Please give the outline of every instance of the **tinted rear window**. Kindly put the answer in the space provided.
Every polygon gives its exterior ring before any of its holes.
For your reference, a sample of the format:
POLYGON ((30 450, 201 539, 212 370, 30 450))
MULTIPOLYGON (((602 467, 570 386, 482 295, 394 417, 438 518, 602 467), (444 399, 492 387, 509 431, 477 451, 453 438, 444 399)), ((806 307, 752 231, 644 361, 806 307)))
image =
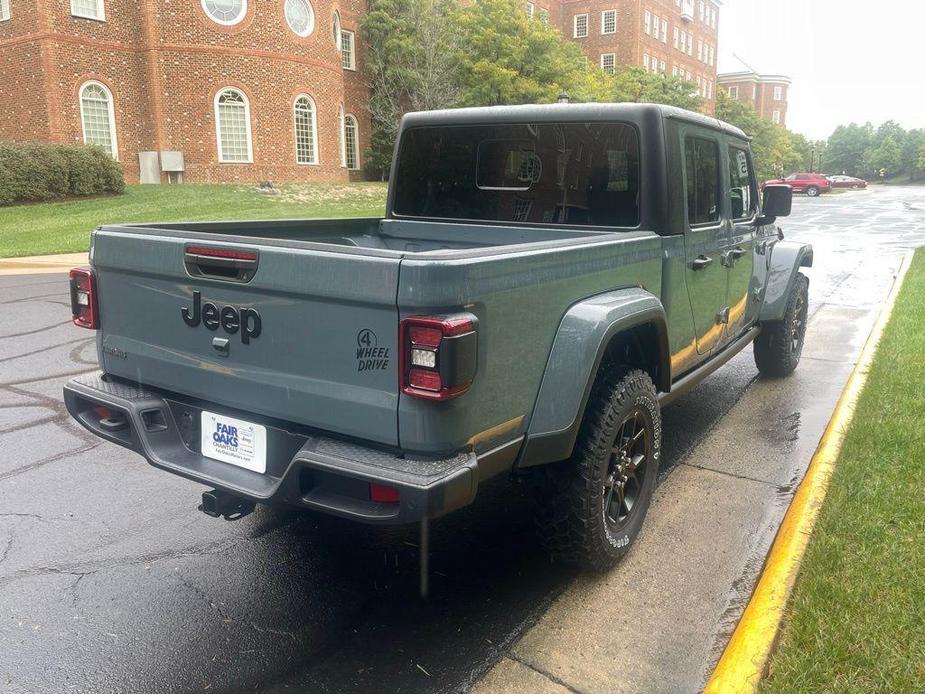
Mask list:
POLYGON ((613 123, 542 123, 536 124, 423 127, 406 130, 400 145, 393 212, 401 216, 485 221, 635 227, 639 222, 639 161, 637 132, 631 125, 613 123))

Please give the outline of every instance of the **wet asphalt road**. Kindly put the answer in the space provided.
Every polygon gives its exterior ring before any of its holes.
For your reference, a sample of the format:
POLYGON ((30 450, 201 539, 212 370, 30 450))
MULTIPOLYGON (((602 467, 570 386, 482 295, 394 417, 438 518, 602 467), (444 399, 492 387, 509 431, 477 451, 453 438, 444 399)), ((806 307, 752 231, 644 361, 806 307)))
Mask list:
MULTIPOLYGON (((481 491, 475 505, 432 524, 432 599, 417 600, 417 538, 415 529, 375 529, 308 514, 263 509, 236 523, 213 520, 196 511, 200 486, 153 469, 132 453, 94 438, 69 420, 59 398, 66 378, 96 368, 93 336, 70 325, 65 278, 52 275, 0 276, 0 691, 25 692, 461 691, 488 669, 576 577, 572 570, 547 563, 533 539, 526 488, 502 479, 481 491)), ((925 188, 880 188, 794 202, 794 216, 780 222, 789 238, 814 243, 817 262, 811 273, 811 312, 848 281, 863 289, 865 266, 895 261, 904 249, 925 243, 925 188)), ((664 413, 663 476, 687 457, 697 442, 723 419, 757 377, 749 349, 664 413)))

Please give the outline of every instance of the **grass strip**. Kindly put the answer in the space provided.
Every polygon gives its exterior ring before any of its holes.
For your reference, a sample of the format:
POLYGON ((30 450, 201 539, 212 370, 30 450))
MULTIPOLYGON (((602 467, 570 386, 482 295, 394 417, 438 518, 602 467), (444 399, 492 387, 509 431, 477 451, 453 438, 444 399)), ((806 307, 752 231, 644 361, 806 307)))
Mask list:
POLYGON ((811 539, 784 621, 780 642, 770 661, 769 675, 760 685, 760 692, 925 692, 925 388, 925 252, 920 250, 915 256, 879 346, 837 462, 816 528, 811 539))
POLYGON ((386 188, 382 183, 324 184, 285 184, 272 193, 259 192, 255 186, 201 184, 128 186, 125 194, 59 202, 26 204, 0 207, 0 258, 87 251, 91 230, 101 224, 119 223, 196 221, 207 220, 357 217, 380 216, 384 213, 386 188))

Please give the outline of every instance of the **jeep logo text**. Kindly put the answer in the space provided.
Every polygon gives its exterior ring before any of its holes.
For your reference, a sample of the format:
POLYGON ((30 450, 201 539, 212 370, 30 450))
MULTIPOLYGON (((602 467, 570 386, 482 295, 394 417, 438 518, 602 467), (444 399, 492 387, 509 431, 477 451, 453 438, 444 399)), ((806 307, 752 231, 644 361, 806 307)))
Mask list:
POLYGON ((181 308, 181 315, 185 323, 191 327, 196 327, 201 323, 208 329, 214 331, 221 326, 227 334, 234 334, 240 331, 242 343, 248 344, 251 339, 259 336, 262 328, 261 318, 256 310, 248 308, 238 308, 230 305, 219 308, 212 302, 201 303, 201 292, 194 290, 192 298, 192 308, 185 306, 181 308))

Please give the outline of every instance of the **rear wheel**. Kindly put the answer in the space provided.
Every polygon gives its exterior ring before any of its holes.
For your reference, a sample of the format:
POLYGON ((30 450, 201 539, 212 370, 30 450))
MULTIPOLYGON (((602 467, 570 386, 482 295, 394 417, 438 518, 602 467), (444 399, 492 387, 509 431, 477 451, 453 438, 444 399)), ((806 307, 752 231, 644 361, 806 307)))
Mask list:
POLYGON ((783 320, 777 321, 769 321, 762 324, 761 331, 754 343, 754 356, 756 365, 761 373, 769 376, 780 377, 788 375, 794 371, 799 362, 804 344, 808 311, 808 278, 801 273, 797 273, 797 278, 791 291, 783 320))
POLYGON ((809 186, 806 190, 807 196, 811 197, 815 197, 819 195, 819 188, 816 186, 809 186))
POLYGON ((603 571, 611 567, 626 553, 638 534, 649 506, 658 470, 661 440, 661 422, 656 390, 649 376, 644 371, 620 369, 598 381, 592 392, 573 455, 569 460, 541 471, 536 485, 537 523, 540 537, 553 558, 597 571, 603 571))

